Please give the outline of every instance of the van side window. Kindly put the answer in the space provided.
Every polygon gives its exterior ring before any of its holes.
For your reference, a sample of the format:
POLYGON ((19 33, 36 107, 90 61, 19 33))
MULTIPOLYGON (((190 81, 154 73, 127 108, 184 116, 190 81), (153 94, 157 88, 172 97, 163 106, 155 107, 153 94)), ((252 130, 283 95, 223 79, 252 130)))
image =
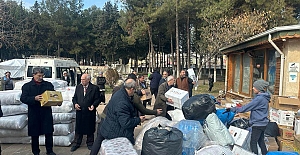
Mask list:
POLYGON ((44 78, 52 78, 52 67, 42 66, 28 66, 27 75, 27 77, 33 77, 33 76, 32 72, 33 68, 38 67, 40 67, 44 69, 44 78))

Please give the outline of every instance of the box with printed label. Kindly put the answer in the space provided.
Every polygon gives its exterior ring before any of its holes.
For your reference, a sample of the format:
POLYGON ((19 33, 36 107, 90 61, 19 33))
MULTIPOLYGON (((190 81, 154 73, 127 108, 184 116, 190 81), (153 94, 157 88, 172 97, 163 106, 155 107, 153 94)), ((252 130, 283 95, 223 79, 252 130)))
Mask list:
POLYGON ((279 121, 279 119, 278 110, 273 108, 270 108, 269 113, 269 118, 271 122, 275 122, 278 123, 279 121))
POLYGON ((42 107, 43 106, 55 106, 60 105, 58 106, 62 105, 63 100, 61 92, 55 91, 45 91, 42 95, 42 100, 40 102, 42 107))
POLYGON ((236 145, 238 145, 242 147, 245 145, 246 141, 249 136, 249 131, 239 128, 232 126, 230 126, 229 129, 228 129, 234 140, 236 145))
POLYGON ((294 151, 294 142, 290 140, 285 140, 281 137, 277 137, 278 142, 279 146, 279 150, 281 151, 285 151, 290 152, 294 151))
POLYGON ((289 126, 293 127, 294 123, 293 125, 294 121, 295 113, 292 111, 290 111, 278 110, 279 120, 277 123, 280 125, 289 126))
POLYGON ((294 139, 294 148, 295 146, 294 150, 299 153, 300 153, 300 136, 298 135, 299 136, 295 136, 294 139))
POLYGON ((183 103, 189 99, 189 96, 188 91, 186 91, 176 88, 172 88, 166 92, 165 95, 168 98, 173 99, 171 100, 175 103, 170 103, 168 102, 166 103, 170 105, 181 109, 183 104, 185 104, 183 103))
POLYGON ((266 140, 265 143, 268 149, 268 151, 278 151, 279 147, 276 141, 275 137, 265 137, 267 138, 267 142, 266 140))
POLYGON ((145 95, 142 95, 141 100, 144 101, 142 100, 147 100, 152 98, 152 95, 150 89, 144 89, 145 93, 145 95))
POLYGON ((270 105, 271 107, 276 109, 289 111, 293 111, 295 112, 299 110, 300 106, 300 100, 297 98, 291 98, 283 96, 273 95, 271 99, 270 105))
POLYGON ((291 128, 283 126, 279 126, 279 131, 280 135, 283 139, 290 140, 294 140, 294 130, 291 129, 291 128))

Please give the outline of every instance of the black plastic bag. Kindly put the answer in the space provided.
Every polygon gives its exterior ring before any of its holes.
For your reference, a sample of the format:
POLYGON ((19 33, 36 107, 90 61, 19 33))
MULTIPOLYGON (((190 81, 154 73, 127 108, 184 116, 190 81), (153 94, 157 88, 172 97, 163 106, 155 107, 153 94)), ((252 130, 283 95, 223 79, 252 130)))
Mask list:
POLYGON ((179 129, 171 127, 154 127, 146 131, 143 138, 142 149, 141 155, 181 155, 182 153, 183 134, 179 129))
POLYGON ((215 103, 213 99, 207 94, 199 94, 201 95, 197 95, 193 96, 190 98, 183 104, 182 109, 184 115, 186 120, 201 120, 205 119, 208 115, 214 112, 216 112, 215 103))
POLYGON ((229 126, 234 126, 242 129, 246 129, 250 127, 249 124, 249 120, 244 118, 240 118, 240 119, 233 120, 233 121, 229 123, 229 126))
POLYGON ((269 122, 266 127, 265 131, 265 135, 272 137, 276 137, 279 136, 279 128, 276 122, 269 122))

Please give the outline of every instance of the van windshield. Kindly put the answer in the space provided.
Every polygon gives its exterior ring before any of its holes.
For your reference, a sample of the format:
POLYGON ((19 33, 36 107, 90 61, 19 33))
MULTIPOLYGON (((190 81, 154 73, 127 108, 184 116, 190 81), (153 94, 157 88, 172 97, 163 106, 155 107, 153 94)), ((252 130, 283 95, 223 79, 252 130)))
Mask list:
POLYGON ((38 67, 45 69, 44 70, 44 78, 52 78, 52 67, 48 66, 50 67, 46 66, 28 66, 27 75, 27 77, 33 77, 32 71, 33 73, 33 68, 38 67))

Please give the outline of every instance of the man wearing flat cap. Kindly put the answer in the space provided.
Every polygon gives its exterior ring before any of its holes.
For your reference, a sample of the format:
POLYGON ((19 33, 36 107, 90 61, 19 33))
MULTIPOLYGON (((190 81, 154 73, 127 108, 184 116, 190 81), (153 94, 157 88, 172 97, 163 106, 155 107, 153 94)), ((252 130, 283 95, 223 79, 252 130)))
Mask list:
POLYGON ((250 147, 253 153, 258 154, 258 150, 257 145, 258 144, 261 149, 262 155, 266 155, 267 151, 266 146, 264 140, 264 132, 269 121, 268 116, 268 108, 270 99, 270 95, 266 91, 266 90, 269 85, 269 83, 263 80, 258 80, 253 83, 253 91, 256 95, 253 100, 249 103, 241 107, 235 107, 226 109, 226 111, 231 111, 237 113, 242 113, 246 112, 251 111, 250 117, 249 124, 252 128, 252 132, 251 136, 250 147))

